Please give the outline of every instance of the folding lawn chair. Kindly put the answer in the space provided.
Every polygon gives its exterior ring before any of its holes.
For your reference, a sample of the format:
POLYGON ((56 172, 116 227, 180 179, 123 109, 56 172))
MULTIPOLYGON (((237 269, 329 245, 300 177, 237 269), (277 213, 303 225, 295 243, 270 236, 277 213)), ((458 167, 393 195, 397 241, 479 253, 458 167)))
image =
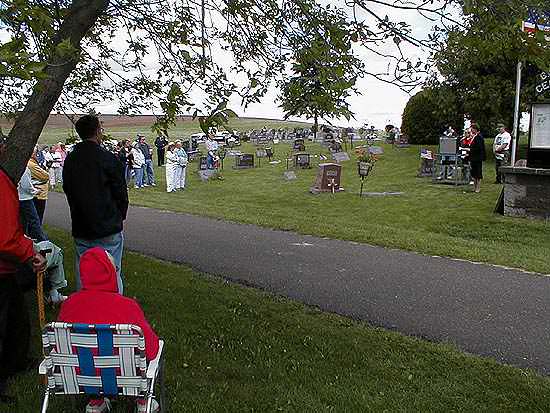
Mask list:
POLYGON ((158 378, 160 390, 159 404, 162 412, 167 411, 164 390, 164 359, 162 355, 164 342, 160 339, 158 356, 148 363, 145 356, 145 340, 141 329, 135 325, 123 324, 110 325, 76 324, 54 322, 46 325, 43 330, 42 339, 45 357, 39 368, 39 373, 47 378, 46 387, 41 413, 47 412, 50 396, 55 394, 66 395, 86 394, 101 397, 118 396, 128 396, 147 399, 147 412, 150 413, 155 384, 158 378))

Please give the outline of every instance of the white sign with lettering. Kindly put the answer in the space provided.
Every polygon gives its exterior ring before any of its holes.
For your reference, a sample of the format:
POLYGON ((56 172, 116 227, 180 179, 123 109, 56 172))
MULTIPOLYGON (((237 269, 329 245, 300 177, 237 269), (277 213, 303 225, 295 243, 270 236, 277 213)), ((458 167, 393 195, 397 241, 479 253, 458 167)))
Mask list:
POLYGON ((530 147, 533 149, 550 149, 550 104, 534 104, 532 107, 531 138, 530 147))

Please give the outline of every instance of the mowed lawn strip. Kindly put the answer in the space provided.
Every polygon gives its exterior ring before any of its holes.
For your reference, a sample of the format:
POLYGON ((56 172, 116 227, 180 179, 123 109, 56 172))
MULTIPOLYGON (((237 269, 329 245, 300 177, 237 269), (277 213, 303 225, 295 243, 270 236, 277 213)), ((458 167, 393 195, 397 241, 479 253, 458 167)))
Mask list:
MULTIPOLYGON (((434 255, 445 256, 503 265, 543 273, 550 273, 548 250, 550 243, 550 222, 504 217, 493 213, 502 186, 493 184, 495 179, 494 162, 491 158, 484 164, 484 178, 481 194, 473 194, 471 185, 459 187, 433 184, 430 178, 416 178, 420 162, 420 147, 414 146, 403 149, 395 149, 388 145, 382 145, 385 151, 369 178, 365 181, 364 192, 404 192, 401 196, 359 198, 360 183, 354 155, 351 161, 343 162, 342 193, 313 195, 308 192, 315 179, 319 158, 313 158, 313 169, 296 171, 298 180, 287 181, 282 177, 291 145, 281 143, 274 146, 275 156, 281 163, 271 166, 266 159, 262 159, 260 168, 249 170, 233 170, 234 159, 228 156, 224 163, 224 181, 201 182, 197 175, 197 162, 189 164, 187 174, 187 189, 180 193, 166 194, 164 167, 156 169, 157 187, 130 191, 131 204, 200 215, 319 236, 360 242, 434 255)), ((327 152, 320 145, 308 143, 307 150, 313 155, 327 152)), ((249 143, 236 149, 244 152, 255 153, 255 147, 249 143)), ((487 141, 487 149, 489 154, 491 141, 487 141)))
MULTIPOLYGON (((171 412, 263 412, 280 411, 303 412, 365 412, 369 411, 414 412, 482 411, 487 412, 544 412, 550 405, 550 381, 532 372, 501 365, 492 360, 463 354, 450 345, 439 345, 374 328, 339 316, 324 313, 297 303, 199 274, 188 268, 129 253, 124 262, 127 294, 138 299, 154 328, 166 342, 167 386, 171 412)), ((41 401, 42 389, 35 371, 17 378, 10 390, 20 401, 16 408, 0 405, 0 411, 37 412, 41 401)), ((64 246, 70 286, 74 285, 71 265, 74 255, 71 239, 66 233, 48 227, 48 232, 55 242, 64 246)), ((83 411, 85 400, 80 398, 75 407, 62 397, 54 397, 50 412, 68 412, 83 411)), ((41 356, 35 306, 31 306, 34 334, 32 347, 36 357, 41 356)), ((126 411, 127 405, 119 401, 114 412, 126 411)), ((56 315, 50 310, 47 316, 51 319, 56 315)))

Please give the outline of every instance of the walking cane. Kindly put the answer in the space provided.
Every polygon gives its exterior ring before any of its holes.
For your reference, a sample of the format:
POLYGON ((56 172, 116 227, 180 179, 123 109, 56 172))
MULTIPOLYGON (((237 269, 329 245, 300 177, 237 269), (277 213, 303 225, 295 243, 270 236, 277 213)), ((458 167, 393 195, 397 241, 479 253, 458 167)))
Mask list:
POLYGON ((45 325, 45 314, 44 291, 44 281, 45 271, 39 271, 37 274, 37 285, 36 292, 37 296, 38 314, 40 329, 42 330, 45 325))
MULTIPOLYGON (((37 273, 37 287, 36 289, 37 299, 38 315, 40 327, 41 330, 45 327, 45 314, 44 291, 44 279, 46 270, 42 270, 37 273)), ((45 258, 47 253, 51 253, 53 251, 50 249, 40 250, 40 254, 45 258)))

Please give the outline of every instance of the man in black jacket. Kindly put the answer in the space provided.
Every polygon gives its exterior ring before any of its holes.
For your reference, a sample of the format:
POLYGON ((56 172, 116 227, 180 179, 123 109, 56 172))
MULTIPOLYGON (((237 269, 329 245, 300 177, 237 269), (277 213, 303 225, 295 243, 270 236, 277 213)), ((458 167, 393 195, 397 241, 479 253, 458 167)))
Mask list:
POLYGON ((165 162, 164 157, 165 159, 165 149, 168 144, 168 141, 164 135, 158 135, 154 143, 157 149, 157 157, 158 165, 159 167, 163 166, 165 162))
POLYGON ((81 288, 78 263, 81 255, 88 249, 98 246, 103 248, 113 256, 117 269, 119 292, 123 292, 122 274, 121 267, 123 251, 123 222, 126 218, 128 206, 128 196, 123 166, 116 156, 102 147, 102 129, 98 117, 90 115, 85 115, 76 122, 75 129, 82 140, 66 158, 63 171, 63 188, 69 204, 72 221, 72 234, 75 240, 76 252, 76 276, 77 290, 81 288))

